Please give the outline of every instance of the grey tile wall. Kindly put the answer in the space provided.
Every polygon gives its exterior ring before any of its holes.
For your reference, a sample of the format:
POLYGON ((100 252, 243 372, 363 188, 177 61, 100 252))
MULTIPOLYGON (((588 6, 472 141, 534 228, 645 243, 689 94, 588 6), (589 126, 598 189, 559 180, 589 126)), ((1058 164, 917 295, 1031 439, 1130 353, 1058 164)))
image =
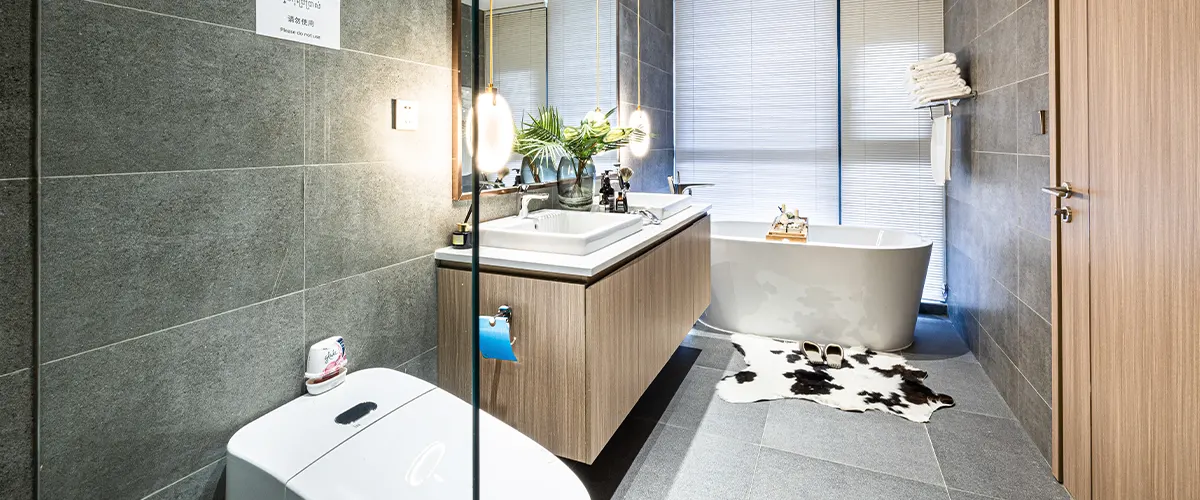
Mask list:
MULTIPOLYGON (((343 50, 330 50, 254 35, 253 2, 222 0, 207 2, 46 0, 44 4, 41 242, 41 488, 47 498, 209 499, 215 496, 224 470, 224 444, 239 427, 300 394, 305 346, 333 334, 345 336, 354 368, 391 367, 431 381, 436 378, 436 288, 432 255, 466 213, 467 203, 451 202, 451 0, 433 2, 369 0, 343 5, 343 50), (390 129, 390 99, 420 101, 419 131, 403 132, 390 129)), ((19 314, 29 295, 28 259, 8 260, 28 251, 28 180, 10 178, 10 157, 0 157, 1 296, 4 301, 0 340, 28 352, 30 316, 19 314)), ((0 403, 0 497, 31 491, 30 428, 29 369, 4 375, 0 403)), ((514 214, 517 201, 510 195, 482 199, 482 219, 514 214)), ((7 118, 0 139, 29 141, 7 118)), ((10 51, 4 52, 4 98, 11 94, 10 51)), ((5 107, 5 116, 29 110, 5 107)))
POLYGON ((34 489, 33 454, 35 450, 31 367, 34 330, 33 297, 34 290, 32 222, 33 215, 31 147, 33 107, 31 82, 32 2, 18 1, 0 4, 0 98, 0 343, 5 344, 9 360, 0 372, 0 498, 23 499, 32 498, 34 489))
POLYGON ((666 179, 674 174, 674 148, 673 123, 674 95, 673 66, 673 2, 669 0, 642 0, 641 5, 641 18, 637 14, 637 1, 621 0, 618 7, 618 90, 621 117, 629 117, 639 103, 638 84, 638 27, 640 22, 641 34, 641 106, 650 116, 653 136, 648 154, 640 158, 623 151, 621 163, 634 169, 635 175, 631 182, 631 189, 637 191, 668 192, 666 179))
POLYGON ((997 388, 1018 422, 1048 460, 1049 456, 1051 415, 1050 272, 1051 199, 1038 190, 1051 182, 1048 136, 1041 134, 1038 111, 1048 109, 1048 5, 1046 0, 948 0, 945 15, 945 47, 957 54, 968 81, 981 95, 956 110, 952 177, 947 190, 947 216, 949 311, 952 321, 980 360, 985 372, 997 388))

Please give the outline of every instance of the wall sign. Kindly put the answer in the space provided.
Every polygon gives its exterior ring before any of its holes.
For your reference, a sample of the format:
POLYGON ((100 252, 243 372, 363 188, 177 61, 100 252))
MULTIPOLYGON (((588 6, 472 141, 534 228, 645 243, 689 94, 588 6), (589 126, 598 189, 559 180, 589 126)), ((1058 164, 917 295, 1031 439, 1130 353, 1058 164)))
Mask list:
POLYGON ((335 49, 340 48, 340 0, 257 0, 256 11, 256 30, 257 34, 321 46, 335 49))

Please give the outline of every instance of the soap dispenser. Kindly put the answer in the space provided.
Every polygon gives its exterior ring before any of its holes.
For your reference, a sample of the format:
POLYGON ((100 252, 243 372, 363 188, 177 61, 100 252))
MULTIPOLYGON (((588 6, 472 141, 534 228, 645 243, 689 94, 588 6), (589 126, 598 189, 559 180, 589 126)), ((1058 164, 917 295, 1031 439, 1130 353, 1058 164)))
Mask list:
POLYGON ((601 196, 599 205, 606 211, 612 211, 614 199, 615 190, 612 184, 611 170, 605 170, 600 179, 601 186, 599 191, 601 196))

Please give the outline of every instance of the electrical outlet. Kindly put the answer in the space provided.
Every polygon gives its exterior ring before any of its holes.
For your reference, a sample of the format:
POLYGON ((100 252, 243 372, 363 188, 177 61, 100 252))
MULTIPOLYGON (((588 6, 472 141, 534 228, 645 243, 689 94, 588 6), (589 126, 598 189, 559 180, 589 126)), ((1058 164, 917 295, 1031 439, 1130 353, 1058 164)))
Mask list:
POLYGON ((414 101, 407 101, 392 99, 392 128, 398 130, 403 130, 414 131, 418 129, 418 102, 414 101))

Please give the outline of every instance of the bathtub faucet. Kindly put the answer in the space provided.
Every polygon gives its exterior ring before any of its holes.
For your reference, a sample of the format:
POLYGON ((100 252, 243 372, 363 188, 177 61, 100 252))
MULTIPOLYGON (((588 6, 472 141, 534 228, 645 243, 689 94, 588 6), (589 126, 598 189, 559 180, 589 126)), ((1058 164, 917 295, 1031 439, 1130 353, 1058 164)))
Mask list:
POLYGON ((672 193, 677 194, 685 194, 692 195, 692 188, 697 187, 710 187, 716 185, 713 183, 682 183, 678 182, 678 173, 667 177, 668 184, 672 193))

